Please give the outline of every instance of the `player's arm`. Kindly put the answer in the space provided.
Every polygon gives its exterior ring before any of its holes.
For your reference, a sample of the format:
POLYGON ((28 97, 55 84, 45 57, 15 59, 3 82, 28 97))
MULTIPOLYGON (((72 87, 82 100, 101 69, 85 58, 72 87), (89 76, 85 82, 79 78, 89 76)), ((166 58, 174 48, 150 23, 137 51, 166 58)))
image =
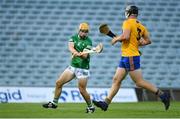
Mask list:
POLYGON ((113 45, 117 42, 121 42, 125 40, 129 40, 130 36, 130 32, 132 31, 129 30, 123 30, 123 33, 119 36, 114 37, 111 42, 112 46, 113 45))
POLYGON ((139 46, 143 46, 151 44, 151 41, 149 37, 146 37, 142 38, 139 42, 139 46))
POLYGON ((85 59, 88 57, 89 53, 84 54, 82 53, 81 52, 81 56, 84 60, 85 59))
POLYGON ((151 39, 150 41, 149 33, 146 31, 142 37, 139 41, 139 46, 143 46, 151 44, 151 39))
POLYGON ((68 45, 69 50, 73 55, 74 56, 81 56, 81 53, 77 51, 74 47, 74 42, 69 42, 68 45))
POLYGON ((124 22, 123 23, 123 27, 122 25, 123 33, 121 35, 117 36, 112 39, 111 44, 113 45, 117 42, 121 42, 127 40, 129 40, 131 32, 131 27, 127 21, 126 21, 124 22))
MULTIPOLYGON (((82 51, 81 56, 81 57, 85 59, 86 58, 88 57, 89 53, 83 53, 82 51)), ((89 44, 85 49, 91 49, 92 47, 92 42, 90 46, 89 44)))

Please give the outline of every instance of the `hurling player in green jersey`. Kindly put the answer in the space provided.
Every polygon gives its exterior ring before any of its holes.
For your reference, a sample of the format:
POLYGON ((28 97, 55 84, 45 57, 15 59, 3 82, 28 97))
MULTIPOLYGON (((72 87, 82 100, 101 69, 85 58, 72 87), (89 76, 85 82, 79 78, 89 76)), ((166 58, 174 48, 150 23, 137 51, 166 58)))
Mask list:
POLYGON ((61 94, 63 85, 72 80, 75 78, 79 79, 78 80, 78 87, 80 92, 87 104, 86 113, 92 113, 95 111, 95 107, 92 104, 92 102, 88 93, 86 89, 87 85, 87 81, 90 75, 89 68, 90 59, 90 55, 88 54, 82 54, 83 50, 86 48, 91 48, 92 46, 92 42, 90 38, 88 36, 89 30, 89 26, 86 22, 82 23, 79 26, 78 34, 76 34, 70 38, 68 48, 69 46, 69 50, 72 54, 72 56, 73 56, 70 64, 60 76, 56 82, 56 85, 54 97, 53 101, 42 105, 45 108, 57 108, 58 100, 61 94))

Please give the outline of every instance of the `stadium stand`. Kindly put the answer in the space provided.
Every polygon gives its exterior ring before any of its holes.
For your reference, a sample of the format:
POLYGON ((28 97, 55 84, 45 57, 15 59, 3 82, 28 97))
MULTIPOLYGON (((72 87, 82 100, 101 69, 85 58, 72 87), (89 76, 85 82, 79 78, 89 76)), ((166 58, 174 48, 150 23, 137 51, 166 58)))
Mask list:
MULTIPOLYGON (((124 20, 124 14, 123 12, 126 5, 126 1, 115 0, 111 1, 107 0, 103 0, 99 1, 95 0, 1 0, 0 3, 0 86, 54 86, 59 74, 68 66, 71 56, 67 49, 68 38, 76 32, 78 24, 84 21, 90 22, 91 30, 90 35, 93 40, 95 45, 101 42, 104 44, 104 50, 102 54, 96 56, 92 56, 91 61, 91 78, 88 85, 90 87, 110 87, 113 75, 119 60, 120 55, 119 50, 120 44, 113 46, 110 45, 110 38, 107 37, 100 34, 97 27, 102 23, 107 23, 115 33, 120 34, 122 21, 124 20)), ((180 0, 148 0, 144 1, 140 0, 136 0, 136 4, 140 9, 139 19, 149 28, 153 43, 145 48, 140 48, 143 53, 141 60, 144 78, 153 83, 159 87, 168 88, 175 88, 180 86, 180 39, 179 41, 180 33, 180 12, 179 14, 180 6, 180 0)), ((127 77, 122 86, 125 87, 135 87, 134 83, 127 77)), ((76 79, 68 84, 65 86, 76 86, 76 79)))

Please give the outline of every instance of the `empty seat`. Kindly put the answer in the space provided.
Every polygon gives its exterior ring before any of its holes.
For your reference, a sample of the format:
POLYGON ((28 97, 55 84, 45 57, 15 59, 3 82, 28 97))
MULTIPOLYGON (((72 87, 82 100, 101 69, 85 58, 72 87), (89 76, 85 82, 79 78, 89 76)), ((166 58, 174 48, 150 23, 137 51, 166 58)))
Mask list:
MULTIPOLYGON (((54 86, 55 82, 59 75, 69 64, 71 58, 71 54, 68 50, 68 41, 71 36, 77 32, 79 23, 85 21, 90 24, 90 36, 93 40, 93 46, 101 42, 104 44, 104 49, 102 53, 98 55, 92 55, 91 62, 91 80, 89 82, 88 86, 93 87, 111 87, 112 79, 119 62, 120 56, 120 44, 113 46, 110 45, 110 38, 99 33, 98 28, 101 23, 107 23, 115 34, 120 34, 122 22, 124 19, 124 10, 126 3, 125 1, 114 0, 110 2, 109 0, 103 0, 99 1, 95 0, 88 1, 88 0, 42 0, 3 0, 0 6, 0 57, 1 55, 0 64, 0 80, 0 85, 7 86, 54 86)), ((163 0, 154 2, 155 1, 148 1, 144 2, 139 0, 135 3, 140 9, 139 21, 146 25, 151 34, 152 44, 146 47, 141 49, 143 53, 141 57, 141 64, 143 71, 143 75, 145 79, 160 87, 175 87, 179 84, 178 79, 180 75, 180 70, 176 67, 180 67, 180 62, 179 21, 180 1, 167 1, 163 0)), ((135 87, 134 83, 128 76, 122 83, 122 87, 135 87)), ((65 86, 77 86, 77 81, 73 81, 65 86)))

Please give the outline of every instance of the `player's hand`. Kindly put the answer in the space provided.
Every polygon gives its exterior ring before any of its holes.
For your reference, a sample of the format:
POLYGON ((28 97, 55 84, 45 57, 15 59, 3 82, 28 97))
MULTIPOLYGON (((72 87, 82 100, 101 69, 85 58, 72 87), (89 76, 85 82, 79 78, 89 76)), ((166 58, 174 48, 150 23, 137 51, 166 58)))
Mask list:
POLYGON ((80 52, 75 52, 74 51, 73 56, 81 56, 83 54, 80 52))
POLYGON ((80 56, 85 59, 87 58, 89 54, 87 53, 80 52, 80 56))
POLYGON ((139 40, 138 43, 139 46, 143 46, 144 42, 143 40, 139 40))
POLYGON ((113 45, 120 39, 118 37, 114 37, 111 41, 111 44, 113 45))
POLYGON ((151 42, 149 38, 144 39, 145 38, 143 38, 138 41, 139 45, 138 43, 139 46, 143 46, 151 44, 151 42))

